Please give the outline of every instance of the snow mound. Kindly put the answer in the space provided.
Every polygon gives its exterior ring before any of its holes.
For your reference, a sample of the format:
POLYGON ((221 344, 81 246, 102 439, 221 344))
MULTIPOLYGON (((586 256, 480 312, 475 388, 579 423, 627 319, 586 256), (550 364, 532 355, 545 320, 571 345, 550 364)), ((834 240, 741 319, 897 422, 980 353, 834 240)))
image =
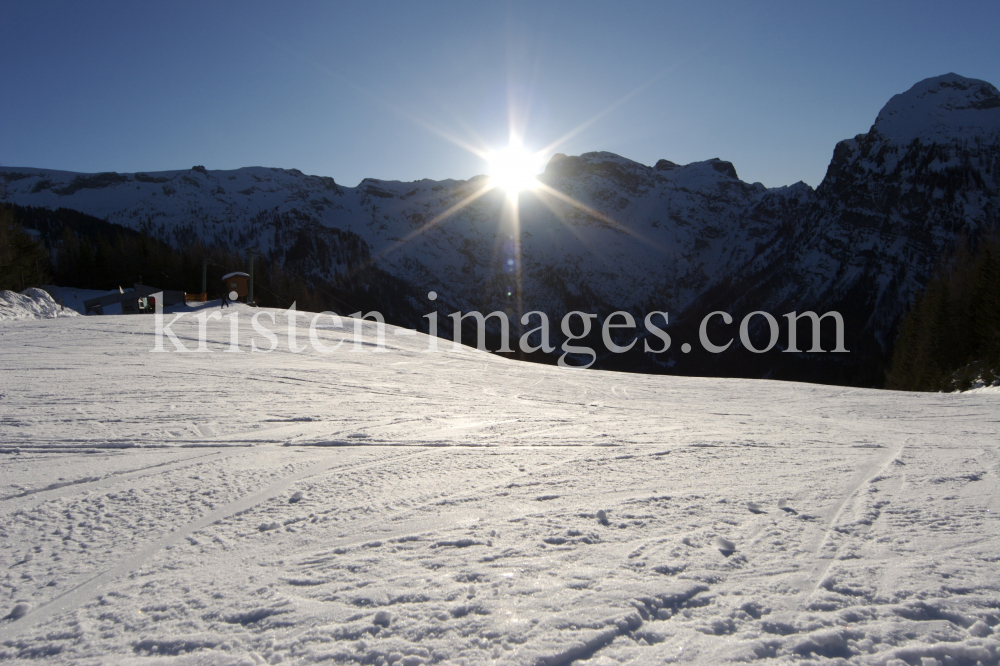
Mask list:
MULTIPOLYGON (((53 299, 67 309, 72 309, 83 315, 87 313, 84 305, 84 301, 115 293, 119 293, 119 289, 109 290, 83 289, 68 287, 64 287, 53 285, 42 285, 41 289, 49 293, 53 299)), ((110 312, 111 306, 105 308, 106 313, 110 312)))
POLYGON ((63 309, 52 297, 48 292, 35 288, 30 288, 18 293, 6 290, 0 291, 0 321, 43 319, 50 319, 62 316, 81 316, 74 309, 63 309))
POLYGON ((872 129, 893 143, 907 145, 916 138, 924 142, 949 142, 957 138, 968 138, 1000 132, 1000 91, 990 83, 949 73, 942 76, 926 79, 916 84, 904 93, 893 96, 880 112, 872 129))

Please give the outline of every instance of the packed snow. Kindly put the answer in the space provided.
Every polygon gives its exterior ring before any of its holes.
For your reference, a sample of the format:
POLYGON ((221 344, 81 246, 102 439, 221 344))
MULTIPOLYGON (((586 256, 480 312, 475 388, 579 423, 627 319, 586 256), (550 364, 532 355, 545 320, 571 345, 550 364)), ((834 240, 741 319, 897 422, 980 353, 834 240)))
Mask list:
POLYGON ((19 293, 7 290, 0 290, 0 321, 22 320, 29 319, 47 319, 59 317, 76 316, 81 314, 71 307, 68 309, 62 304, 56 301, 47 291, 36 288, 29 288, 19 293))
MULTIPOLYGON (((229 664, 293 663, 384 664, 637 664, 751 662, 893 664, 1000 664, 999 393, 917 394, 762 381, 667 377, 575 370, 517 362, 474 351, 427 353, 428 337, 386 327, 386 353, 376 352, 375 324, 366 322, 361 351, 351 352, 351 329, 318 328, 318 340, 338 351, 291 353, 277 315, 278 348, 272 353, 249 353, 250 308, 238 304, 241 354, 230 352, 230 319, 205 320, 209 353, 155 353, 151 316, 86 317, 0 321, 0 572, 0 659, 32 663, 229 664)), ((195 349, 200 322, 190 314, 172 326, 179 340, 195 349)))

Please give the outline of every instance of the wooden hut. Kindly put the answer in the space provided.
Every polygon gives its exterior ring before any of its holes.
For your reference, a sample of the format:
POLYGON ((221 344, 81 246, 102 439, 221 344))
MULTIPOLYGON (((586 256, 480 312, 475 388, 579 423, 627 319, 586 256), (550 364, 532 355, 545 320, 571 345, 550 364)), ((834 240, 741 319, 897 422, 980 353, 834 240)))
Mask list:
POLYGON ((222 276, 222 282, 223 292, 232 299, 232 292, 236 292, 236 298, 232 300, 246 300, 249 293, 249 274, 242 272, 233 272, 222 276))

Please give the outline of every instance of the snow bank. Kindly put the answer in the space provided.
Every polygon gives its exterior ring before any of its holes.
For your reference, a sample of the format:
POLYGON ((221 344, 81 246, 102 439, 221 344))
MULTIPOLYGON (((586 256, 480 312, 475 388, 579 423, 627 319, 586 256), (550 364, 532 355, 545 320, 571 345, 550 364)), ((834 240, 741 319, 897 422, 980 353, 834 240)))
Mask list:
POLYGON ((42 319, 49 319, 64 316, 81 316, 76 310, 64 308, 57 303, 47 291, 35 288, 30 288, 18 293, 6 290, 0 291, 0 321, 42 319))
MULTIPOLYGON (((85 300, 99 297, 114 293, 118 293, 118 290, 109 290, 81 289, 69 287, 63 287, 52 285, 43 285, 42 289, 50 294, 55 301, 68 309, 72 309, 83 315, 87 314, 83 304, 85 300)), ((109 313, 108 308, 105 308, 105 313, 109 313)))

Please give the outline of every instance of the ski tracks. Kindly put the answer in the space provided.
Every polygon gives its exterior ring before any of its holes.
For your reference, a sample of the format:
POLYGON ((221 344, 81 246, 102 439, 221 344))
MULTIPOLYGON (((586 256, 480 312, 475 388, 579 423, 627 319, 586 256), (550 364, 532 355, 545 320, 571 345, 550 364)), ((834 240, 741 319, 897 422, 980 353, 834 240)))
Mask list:
POLYGON ((137 552, 122 559, 118 564, 58 595, 18 620, 0 627, 0 641, 8 641, 60 614, 74 609, 93 598, 108 584, 140 568, 142 564, 159 552, 177 543, 191 534, 231 516, 242 513, 286 491, 295 484, 305 479, 332 471, 359 470, 398 461, 399 458, 421 456, 441 451, 441 449, 424 449, 373 461, 344 464, 336 458, 318 463, 288 475, 270 484, 262 490, 246 495, 172 531, 166 536, 146 546, 137 552))
POLYGON ((180 460, 166 461, 138 468, 113 473, 99 478, 87 477, 78 480, 52 484, 43 488, 29 490, 16 495, 11 495, 0 499, 0 512, 13 513, 26 510, 40 503, 84 492, 104 489, 132 480, 182 469, 190 466, 207 463, 243 453, 239 450, 229 449, 210 453, 204 453, 184 458, 180 460))
POLYGON ((801 611, 807 599, 819 590, 831 568, 837 560, 842 544, 838 545, 839 535, 838 528, 847 509, 853 505, 860 492, 872 484, 889 476, 888 471, 910 440, 882 449, 855 472, 836 501, 818 516, 821 520, 818 532, 803 543, 802 549, 807 555, 807 560, 800 565, 800 574, 791 579, 801 591, 797 594, 786 596, 784 604, 786 611, 801 611))
MULTIPOLYGON (((527 511, 514 511, 512 505, 519 500, 527 502, 527 497, 503 503, 496 503, 497 491, 511 487, 517 480, 537 475, 538 471, 514 473, 486 486, 457 492, 409 507, 389 517, 381 530, 368 528, 341 535, 337 539, 333 549, 354 545, 375 539, 397 539, 433 531, 449 530, 465 524, 479 521, 481 517, 501 512, 507 520, 538 512, 539 508, 533 507, 527 511), (465 505, 490 500, 495 500, 489 507, 477 507, 478 517, 465 505), (416 515, 433 507, 453 507, 426 517, 416 515)), ((593 455, 593 450, 586 450, 552 463, 545 468, 546 473, 593 455)), ((331 550, 305 557, 303 562, 312 565, 319 564, 331 550)), ((566 447, 576 449, 580 447, 566 447)))

